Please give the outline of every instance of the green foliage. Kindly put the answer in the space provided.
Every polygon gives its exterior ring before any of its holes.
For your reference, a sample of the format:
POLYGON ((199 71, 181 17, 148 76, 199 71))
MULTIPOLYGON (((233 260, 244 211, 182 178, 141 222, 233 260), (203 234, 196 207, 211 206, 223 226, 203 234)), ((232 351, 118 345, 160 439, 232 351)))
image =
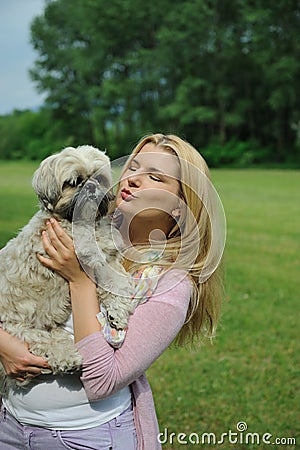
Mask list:
POLYGON ((248 167, 265 164, 273 158, 269 149, 261 149, 256 141, 248 142, 243 142, 233 139, 222 145, 217 142, 212 142, 209 146, 202 150, 202 154, 209 163, 211 167, 220 167, 224 166, 239 167, 248 167))
POLYGON ((88 143, 107 149, 113 157, 123 156, 141 136, 150 132, 177 133, 199 148, 207 148, 208 162, 214 165, 227 164, 242 165, 262 163, 300 165, 300 98, 299 91, 300 69, 300 3, 293 0, 279 0, 275 2, 254 2, 250 0, 164 0, 149 2, 137 0, 56 0, 45 3, 44 13, 35 18, 31 27, 31 41, 38 56, 29 73, 40 91, 46 93, 46 108, 33 117, 27 111, 24 120, 16 114, 0 120, 0 130, 3 140, 0 149, 0 158, 41 157, 65 143, 88 143))
POLYGON ((63 125, 57 120, 53 120, 51 110, 44 108, 37 112, 29 111, 16 111, 10 115, 0 117, 0 134, 2 138, 0 142, 0 160, 28 159, 31 160, 41 160, 50 155, 60 150, 65 146, 73 143, 73 137, 65 133, 63 125))
MULTIPOLYGON (((218 141, 220 153, 224 154, 223 145, 234 140, 245 143, 246 154, 243 163, 264 159, 266 153, 274 160, 284 161, 290 153, 296 162, 299 155, 297 148, 297 135, 292 125, 300 121, 298 86, 300 64, 299 55, 300 46, 297 37, 300 21, 299 4, 292 1, 261 5, 248 1, 219 1, 191 0, 186 2, 163 0, 158 7, 154 2, 146 3, 139 0, 113 0, 108 3, 101 0, 57 0, 46 5, 44 13, 32 23, 32 41, 39 56, 31 73, 40 90, 48 92, 47 102, 53 109, 55 114, 73 129, 77 140, 86 139, 95 143, 102 142, 115 156, 126 153, 128 143, 147 131, 177 132, 202 148, 218 141), (274 152, 264 151, 264 157, 257 153, 251 155, 247 149, 248 143, 257 142, 257 148, 272 148, 274 152)), ((218 160, 233 161, 220 155, 218 160)))

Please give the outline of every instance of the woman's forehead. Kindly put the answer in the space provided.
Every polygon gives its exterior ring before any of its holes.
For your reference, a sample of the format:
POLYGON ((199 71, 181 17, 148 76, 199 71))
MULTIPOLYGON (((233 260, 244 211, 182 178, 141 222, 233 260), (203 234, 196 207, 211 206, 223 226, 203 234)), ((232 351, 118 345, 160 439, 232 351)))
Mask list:
POLYGON ((153 145, 155 144, 148 143, 136 154, 135 154, 131 160, 131 162, 135 163, 138 167, 150 172, 154 171, 156 172, 160 172, 173 177, 179 179, 180 173, 180 165, 177 156, 170 153, 170 151, 164 149, 164 148, 153 145))

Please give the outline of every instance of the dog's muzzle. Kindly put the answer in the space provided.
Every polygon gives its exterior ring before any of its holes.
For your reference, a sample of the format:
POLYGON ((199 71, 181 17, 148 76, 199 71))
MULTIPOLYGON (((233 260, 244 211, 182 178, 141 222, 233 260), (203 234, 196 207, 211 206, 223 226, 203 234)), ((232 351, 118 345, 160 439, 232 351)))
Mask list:
POLYGON ((108 211, 109 203, 113 198, 111 191, 101 184, 100 184, 96 178, 92 178, 87 181, 78 195, 76 199, 73 216, 73 220, 77 221, 82 220, 90 222, 97 220, 106 215, 108 211))

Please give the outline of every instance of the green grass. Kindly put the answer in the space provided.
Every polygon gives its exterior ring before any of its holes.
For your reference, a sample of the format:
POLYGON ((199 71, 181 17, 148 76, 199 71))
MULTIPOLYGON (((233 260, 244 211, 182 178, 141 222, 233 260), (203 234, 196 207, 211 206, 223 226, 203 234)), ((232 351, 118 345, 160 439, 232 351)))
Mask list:
MULTIPOLYGON (((214 345, 207 344, 191 350, 171 348, 149 369, 148 374, 154 393, 161 431, 167 428, 169 435, 168 443, 163 446, 164 450, 188 448, 249 450, 254 449, 295 449, 296 445, 245 444, 238 433, 239 443, 231 444, 225 437, 225 444, 179 444, 177 437, 178 433, 190 434, 215 433, 218 438, 230 430, 236 432, 236 424, 244 420, 248 426, 247 433, 272 433, 271 443, 277 438, 295 437, 300 443, 299 408, 299 296, 300 240, 300 173, 296 171, 238 170, 213 170, 213 179, 223 203, 227 217, 226 276, 226 299, 224 304, 222 321, 214 345), (177 434, 170 445, 170 433, 177 434)), ((36 209, 37 200, 30 186, 30 179, 36 165, 28 163, 0 163, 0 245, 4 245, 30 217, 36 209)))
POLYGON ((38 163, 28 162, 14 162, 0 161, 0 248, 4 246, 7 241, 16 235, 20 228, 24 226, 32 215, 38 210, 38 200, 31 186, 32 175, 38 166, 38 163))
MULTIPOLYGON (((149 376, 155 396, 161 430, 168 428, 170 432, 196 433, 211 432, 219 436, 222 432, 237 431, 236 424, 244 420, 248 426, 247 432, 263 434, 268 432, 273 435, 272 442, 278 437, 297 437, 299 446, 300 439, 299 414, 299 279, 300 257, 300 173, 295 171, 219 170, 213 172, 214 183, 223 202, 227 219, 227 243, 225 255, 226 269, 226 300, 224 304, 222 321, 214 345, 207 344, 199 349, 170 349, 149 369, 149 376)), ((227 442, 223 445, 198 445, 202 448, 236 448, 241 449, 296 448, 296 445, 258 445, 241 443, 233 445, 227 442)), ((164 446, 165 450, 185 448, 183 444, 170 444, 164 446)), ((199 448, 189 443, 186 448, 199 448)))

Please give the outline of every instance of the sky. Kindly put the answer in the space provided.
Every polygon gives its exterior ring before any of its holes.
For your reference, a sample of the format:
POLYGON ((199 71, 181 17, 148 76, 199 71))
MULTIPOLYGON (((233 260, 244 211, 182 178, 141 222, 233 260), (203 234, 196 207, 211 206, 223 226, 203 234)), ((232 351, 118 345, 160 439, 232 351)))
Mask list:
POLYGON ((15 109, 26 109, 37 108, 43 104, 44 95, 38 93, 34 84, 29 77, 28 70, 33 66, 33 62, 38 56, 30 43, 30 24, 33 18, 41 14, 44 10, 45 0, 0 0, 0 35, 1 39, 0 50, 0 115, 10 114, 15 109))

